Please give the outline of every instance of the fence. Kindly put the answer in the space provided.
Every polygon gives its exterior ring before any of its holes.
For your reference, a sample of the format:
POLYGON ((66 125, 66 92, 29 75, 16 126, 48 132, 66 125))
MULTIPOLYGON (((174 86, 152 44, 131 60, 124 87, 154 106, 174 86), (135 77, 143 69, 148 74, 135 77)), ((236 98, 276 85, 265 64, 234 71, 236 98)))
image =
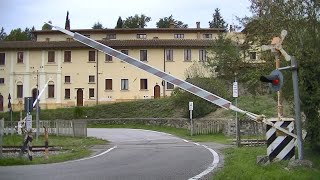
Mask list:
POLYGON ((193 126, 193 134, 198 135, 203 134, 207 134, 222 133, 225 127, 225 120, 219 120, 216 119, 212 120, 204 120, 194 121, 193 126))
MULTIPOLYGON (((50 120, 52 121, 46 120, 40 120, 39 123, 39 130, 40 134, 44 134, 44 126, 48 128, 48 133, 50 134, 59 136, 60 135, 70 136, 83 137, 87 137, 87 121, 83 120, 50 120)), ((7 135, 11 134, 11 122, 9 121, 5 121, 3 131, 5 135, 7 135)), ((17 125, 18 125, 18 121, 14 121, 12 126, 14 127, 12 129, 14 133, 16 133, 17 125)), ((36 124, 35 120, 33 120, 32 125, 34 132, 36 131, 36 124)))

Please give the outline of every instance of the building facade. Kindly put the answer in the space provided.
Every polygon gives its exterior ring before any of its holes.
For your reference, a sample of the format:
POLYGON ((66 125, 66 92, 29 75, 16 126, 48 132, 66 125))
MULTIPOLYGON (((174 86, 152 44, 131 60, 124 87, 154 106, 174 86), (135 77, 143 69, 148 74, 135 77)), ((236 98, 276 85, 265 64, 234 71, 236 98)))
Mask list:
MULTIPOLYGON (((15 111, 22 107, 24 97, 36 97, 38 86, 40 91, 48 81, 48 85, 40 99, 40 105, 42 109, 76 106, 83 106, 114 102, 156 98, 170 96, 174 86, 168 82, 163 82, 161 79, 110 56, 75 41, 70 37, 55 30, 34 31, 36 41, 0 41, 0 111, 7 111, 8 97, 10 92, 12 106, 15 111)), ((111 47, 181 79, 187 79, 186 70, 192 66, 202 66, 207 57, 206 50, 212 41, 223 29, 200 28, 198 24, 198 28, 187 28, 119 29, 85 29, 71 30, 91 38, 111 47)))

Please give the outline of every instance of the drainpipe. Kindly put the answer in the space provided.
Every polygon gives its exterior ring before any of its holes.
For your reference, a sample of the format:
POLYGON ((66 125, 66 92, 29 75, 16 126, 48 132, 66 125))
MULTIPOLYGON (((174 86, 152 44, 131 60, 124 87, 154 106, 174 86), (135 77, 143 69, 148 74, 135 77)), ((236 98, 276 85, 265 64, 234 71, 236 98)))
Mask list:
POLYGON ((97 79, 96 88, 96 105, 98 105, 99 93, 98 95, 99 90, 98 92, 99 84, 98 69, 99 63, 98 59, 98 55, 99 51, 97 49, 96 51, 96 58, 97 56, 96 60, 97 58, 96 65, 96 75, 97 79))

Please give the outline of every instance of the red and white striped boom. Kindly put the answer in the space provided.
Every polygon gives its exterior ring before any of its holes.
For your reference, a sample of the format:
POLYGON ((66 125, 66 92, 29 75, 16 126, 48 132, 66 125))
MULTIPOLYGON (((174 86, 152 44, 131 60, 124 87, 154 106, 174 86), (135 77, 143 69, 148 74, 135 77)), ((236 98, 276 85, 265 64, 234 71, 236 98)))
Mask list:
POLYGON ((67 30, 51 24, 47 23, 56 29, 68 35, 73 37, 75 40, 100 51, 104 53, 112 56, 117 58, 138 68, 154 75, 181 88, 199 97, 219 106, 226 109, 229 109, 245 114, 253 120, 257 120, 258 115, 245 111, 240 109, 235 106, 233 106, 231 102, 214 94, 185 81, 177 78, 169 74, 151 66, 150 65, 139 60, 131 57, 123 53, 105 45, 75 32, 75 33, 71 32, 67 30))

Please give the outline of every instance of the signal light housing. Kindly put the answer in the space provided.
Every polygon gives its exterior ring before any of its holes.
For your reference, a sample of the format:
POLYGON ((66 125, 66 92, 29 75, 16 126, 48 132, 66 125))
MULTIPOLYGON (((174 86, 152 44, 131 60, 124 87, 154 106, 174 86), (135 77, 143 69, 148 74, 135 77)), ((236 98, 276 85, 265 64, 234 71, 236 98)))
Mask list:
POLYGON ((278 70, 273 70, 270 75, 264 76, 262 76, 260 77, 260 81, 269 83, 269 87, 270 87, 272 91, 276 92, 280 90, 283 84, 283 77, 282 73, 278 70))

